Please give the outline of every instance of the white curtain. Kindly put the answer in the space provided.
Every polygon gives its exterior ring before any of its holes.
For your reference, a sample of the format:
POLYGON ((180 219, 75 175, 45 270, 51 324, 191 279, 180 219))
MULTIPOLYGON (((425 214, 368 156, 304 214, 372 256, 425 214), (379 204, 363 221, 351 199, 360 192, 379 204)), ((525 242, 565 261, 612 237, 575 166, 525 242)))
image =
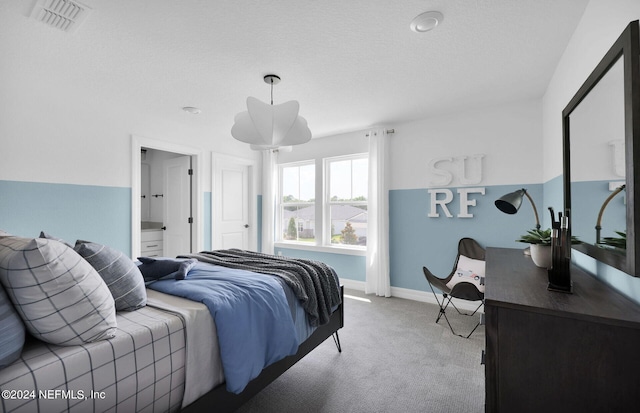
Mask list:
POLYGON ((277 151, 271 150, 263 150, 263 156, 262 193, 262 239, 261 252, 270 254, 274 254, 275 220, 275 209, 276 197, 278 192, 277 185, 278 181, 277 172, 277 151))
POLYGON ((384 129, 377 129, 369 132, 369 165, 368 196, 369 200, 368 208, 366 281, 365 294, 373 293, 379 296, 390 297, 391 293, 389 269, 388 190, 388 149, 387 134, 384 129))

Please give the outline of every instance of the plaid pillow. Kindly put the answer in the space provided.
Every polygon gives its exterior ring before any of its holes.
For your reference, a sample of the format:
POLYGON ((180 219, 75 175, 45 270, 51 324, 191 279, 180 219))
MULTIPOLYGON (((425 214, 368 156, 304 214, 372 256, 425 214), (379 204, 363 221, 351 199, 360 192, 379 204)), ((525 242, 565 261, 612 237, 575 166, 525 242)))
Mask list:
POLYGON ((20 318, 14 309, 2 286, 0 286, 0 370, 20 357, 25 340, 25 328, 20 318))
POLYGON ((0 280, 29 332, 40 340, 59 345, 75 345, 114 337, 116 328, 115 304, 107 286, 90 264, 74 251, 59 241, 39 238, 0 237, 0 280))
POLYGON ((121 252, 107 246, 91 242, 78 240, 74 249, 95 269, 105 282, 109 289, 115 301, 116 311, 132 311, 145 306, 147 298, 143 276, 134 262, 127 256, 121 252))

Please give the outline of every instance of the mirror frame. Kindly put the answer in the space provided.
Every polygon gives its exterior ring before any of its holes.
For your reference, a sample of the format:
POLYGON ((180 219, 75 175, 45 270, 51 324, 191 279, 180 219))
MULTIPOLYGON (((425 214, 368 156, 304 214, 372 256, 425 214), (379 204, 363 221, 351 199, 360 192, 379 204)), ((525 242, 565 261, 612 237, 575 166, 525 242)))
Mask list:
POLYGON ((634 168, 640 160, 640 37, 639 24, 637 20, 628 25, 562 112, 563 124, 563 169, 564 211, 571 211, 570 143, 570 115, 573 111, 618 60, 622 58, 624 75, 625 140, 626 224, 627 237, 626 244, 626 254, 622 254, 590 244, 574 244, 572 248, 633 276, 640 277, 640 216, 640 168, 634 168))

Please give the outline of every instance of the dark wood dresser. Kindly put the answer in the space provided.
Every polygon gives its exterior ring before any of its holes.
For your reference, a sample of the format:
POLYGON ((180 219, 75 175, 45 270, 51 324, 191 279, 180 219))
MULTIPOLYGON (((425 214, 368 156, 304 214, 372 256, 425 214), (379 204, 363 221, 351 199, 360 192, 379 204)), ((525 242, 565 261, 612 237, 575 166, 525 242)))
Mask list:
POLYGON ((487 412, 619 412, 640 411, 640 307, 605 284, 576 267, 572 267, 573 294, 547 291, 547 270, 536 267, 520 249, 488 248, 486 252, 485 309, 486 335, 485 363, 487 412))

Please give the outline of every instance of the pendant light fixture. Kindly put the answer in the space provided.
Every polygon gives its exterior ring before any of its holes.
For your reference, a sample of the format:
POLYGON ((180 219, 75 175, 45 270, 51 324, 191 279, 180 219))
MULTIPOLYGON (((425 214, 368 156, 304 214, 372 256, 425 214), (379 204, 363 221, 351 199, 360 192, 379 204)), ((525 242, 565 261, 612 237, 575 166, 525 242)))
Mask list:
POLYGON ((277 105, 273 105, 273 86, 279 83, 281 79, 277 75, 269 74, 264 77, 264 82, 271 85, 271 104, 266 104, 253 97, 247 97, 247 111, 238 113, 235 117, 231 133, 234 138, 242 142, 249 143, 252 150, 274 149, 284 146, 296 145, 308 142, 312 136, 305 119, 299 116, 299 103, 295 101, 290 101, 277 105))

